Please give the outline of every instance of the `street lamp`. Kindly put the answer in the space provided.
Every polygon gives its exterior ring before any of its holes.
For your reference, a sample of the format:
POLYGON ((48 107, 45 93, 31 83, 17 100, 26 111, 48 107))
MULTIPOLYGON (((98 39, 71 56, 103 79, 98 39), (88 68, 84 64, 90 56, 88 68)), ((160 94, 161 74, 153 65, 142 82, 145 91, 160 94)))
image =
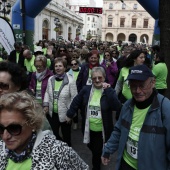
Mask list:
POLYGON ((54 31, 56 31, 56 39, 59 35, 59 33, 58 33, 60 30, 61 23, 59 19, 60 18, 55 17, 57 18, 54 18, 54 23, 56 27, 55 26, 54 31))
POLYGON ((92 36, 91 37, 91 32, 90 28, 88 32, 87 30, 87 40, 90 40, 92 36))
POLYGON ((10 13, 11 9, 11 4, 6 2, 8 1, 6 0, 1 0, 0 3, 0 13, 3 13, 5 19, 5 15, 10 13))
POLYGON ((54 25, 55 23, 56 27, 59 27, 61 23, 59 19, 60 18, 54 18, 54 25))

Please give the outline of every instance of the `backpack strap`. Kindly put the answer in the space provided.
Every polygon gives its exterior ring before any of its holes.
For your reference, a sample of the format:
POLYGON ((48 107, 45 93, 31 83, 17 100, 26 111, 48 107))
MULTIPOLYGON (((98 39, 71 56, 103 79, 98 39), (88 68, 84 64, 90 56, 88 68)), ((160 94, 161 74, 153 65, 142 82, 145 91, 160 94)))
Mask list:
POLYGON ((164 115, 163 117, 163 109, 162 108, 163 102, 165 98, 165 96, 164 96, 161 101, 161 110, 160 108, 161 112, 161 118, 163 124, 164 115))

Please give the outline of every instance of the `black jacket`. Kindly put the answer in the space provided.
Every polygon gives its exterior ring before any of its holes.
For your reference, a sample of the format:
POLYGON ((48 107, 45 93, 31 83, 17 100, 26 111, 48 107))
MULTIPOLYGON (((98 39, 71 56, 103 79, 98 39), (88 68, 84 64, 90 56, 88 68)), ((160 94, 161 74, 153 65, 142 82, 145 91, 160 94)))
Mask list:
MULTIPOLYGON (((121 109, 121 104, 117 97, 115 90, 114 91, 111 87, 106 89, 105 89, 103 93, 100 101, 101 107, 102 120, 104 129, 105 137, 105 142, 108 140, 113 130, 113 120, 112 111, 119 111, 117 110, 121 109)), ((93 87, 90 85, 88 86, 84 86, 82 90, 80 92, 73 100, 70 106, 70 108, 67 112, 67 116, 71 118, 73 118, 74 114, 78 111, 79 108, 81 108, 82 120, 82 129, 84 133, 85 124, 86 112, 89 98, 91 89, 93 87)))
MULTIPOLYGON (((20 52, 19 57, 18 63, 20 66, 26 70, 25 66, 24 65, 24 59, 25 59, 23 55, 23 52, 20 52)), ((15 63, 16 63, 16 50, 13 50, 10 54, 8 58, 9 61, 15 63)))

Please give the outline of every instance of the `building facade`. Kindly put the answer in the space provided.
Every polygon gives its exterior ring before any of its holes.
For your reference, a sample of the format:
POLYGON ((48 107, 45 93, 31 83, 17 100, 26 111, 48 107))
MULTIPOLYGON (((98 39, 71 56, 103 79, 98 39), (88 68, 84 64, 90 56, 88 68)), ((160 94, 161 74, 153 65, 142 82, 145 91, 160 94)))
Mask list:
POLYGON ((68 3, 67 1, 59 0, 52 0, 45 8, 35 19, 35 36, 34 41, 36 42, 41 39, 52 39, 52 38, 56 39, 60 38, 66 40, 72 40, 77 39, 77 40, 81 39, 81 34, 83 26, 83 18, 70 10, 68 7, 68 3))
POLYGON ((154 25, 155 21, 144 9, 136 0, 127 0, 122 3, 121 1, 117 0, 103 0, 103 10, 102 31, 102 40, 105 41, 111 41, 115 42, 119 40, 125 41, 128 42, 128 41, 135 42, 141 42, 151 44, 152 42, 153 33, 154 29, 154 25))
POLYGON ((83 40, 92 39, 100 40, 101 39, 102 31, 102 15, 98 14, 92 14, 86 13, 88 14, 83 13, 79 13, 79 7, 96 7, 96 2, 93 0, 69 0, 70 4, 69 8, 73 11, 78 15, 82 17, 83 19, 83 25, 84 23, 82 30, 82 35, 81 37, 83 40))

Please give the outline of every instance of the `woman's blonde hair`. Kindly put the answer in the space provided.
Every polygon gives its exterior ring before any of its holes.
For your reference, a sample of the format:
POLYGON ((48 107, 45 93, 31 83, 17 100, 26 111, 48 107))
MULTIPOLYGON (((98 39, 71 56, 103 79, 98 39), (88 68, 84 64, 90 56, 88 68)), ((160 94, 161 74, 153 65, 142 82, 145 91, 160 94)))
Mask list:
POLYGON ((26 92, 24 91, 22 92, 16 92, 2 95, 0 99, 0 114, 3 109, 10 111, 16 110, 14 111, 19 111, 25 117, 27 125, 34 128, 37 131, 41 129, 44 119, 45 115, 42 107, 40 104, 38 104, 34 97, 33 97, 26 92))

